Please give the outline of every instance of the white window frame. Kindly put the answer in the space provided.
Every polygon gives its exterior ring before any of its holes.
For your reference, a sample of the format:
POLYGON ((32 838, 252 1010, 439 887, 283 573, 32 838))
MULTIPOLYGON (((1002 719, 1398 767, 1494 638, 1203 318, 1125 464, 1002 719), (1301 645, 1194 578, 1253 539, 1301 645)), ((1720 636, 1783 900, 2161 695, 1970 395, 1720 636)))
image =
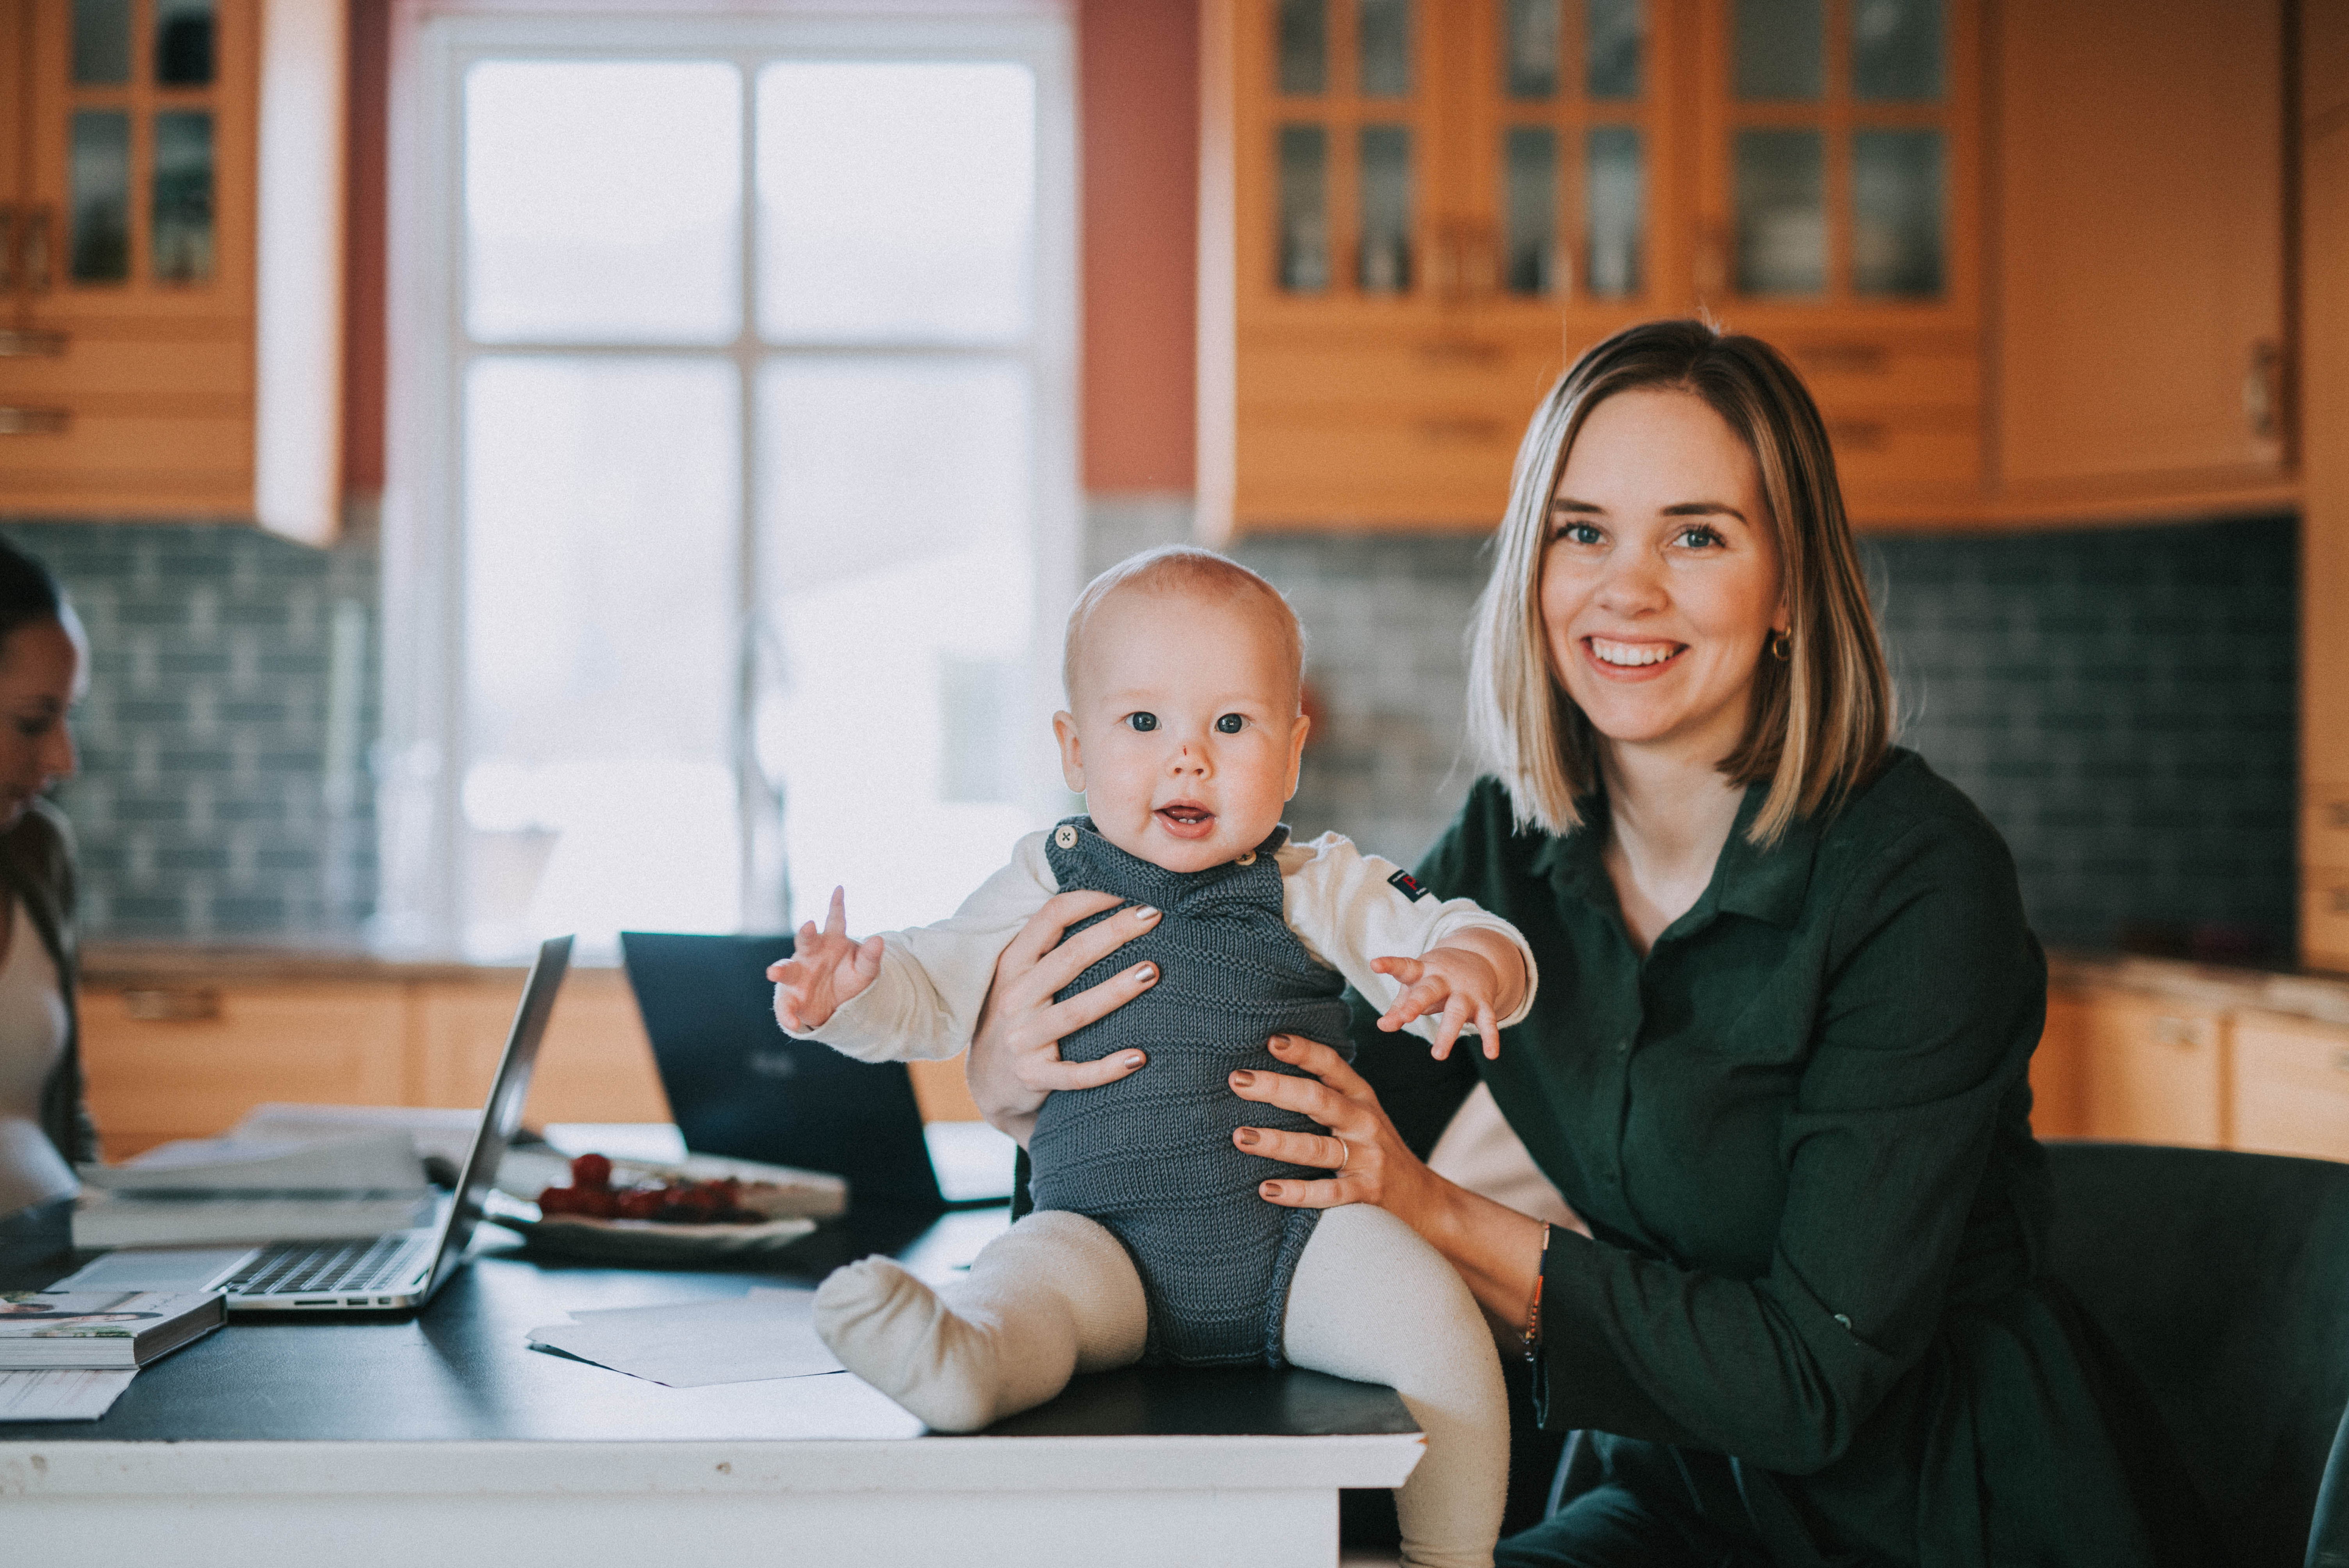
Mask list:
MULTIPOLYGON (((377 766, 380 892, 372 943, 386 953, 450 958, 461 954, 466 917, 460 792, 465 770, 462 417, 463 79, 480 57, 729 60, 744 70, 743 325, 732 353, 741 377, 741 634, 734 704, 738 793, 744 812, 743 930, 784 930, 787 912, 779 816, 761 807, 775 787, 759 769, 753 739, 761 607, 757 603, 756 361, 793 346, 761 344, 750 304, 757 219, 753 152, 756 66, 780 58, 846 61, 1010 61, 1028 65, 1036 79, 1037 188, 1034 325, 1024 354, 1033 396, 1031 475, 1034 613, 1024 718, 1043 733, 1060 703, 1057 652, 1061 621, 1078 589, 1082 552, 1079 489, 1077 157, 1073 23, 1056 3, 909 5, 886 14, 628 12, 454 9, 402 0, 394 12, 388 234, 387 480, 382 522, 383 736, 377 766)), ((1033 747, 1028 803, 1049 813, 1067 798, 1047 752, 1033 747)), ((826 345, 824 352, 858 354, 864 345, 826 345)))

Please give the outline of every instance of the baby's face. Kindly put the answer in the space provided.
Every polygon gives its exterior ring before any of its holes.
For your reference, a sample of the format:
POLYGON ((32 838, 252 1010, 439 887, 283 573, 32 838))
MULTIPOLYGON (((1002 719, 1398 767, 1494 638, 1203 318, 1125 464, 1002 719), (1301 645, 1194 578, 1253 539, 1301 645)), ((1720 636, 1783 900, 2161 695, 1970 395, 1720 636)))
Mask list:
POLYGON ((1071 695, 1073 710, 1054 717, 1067 784, 1083 794, 1095 826, 1117 848, 1171 871, 1193 872, 1226 863, 1261 842, 1279 820, 1283 805, 1294 791, 1307 721, 1300 714, 1283 632, 1270 609, 1250 596, 1209 600, 1188 594, 1130 590, 1114 593, 1096 609, 1084 634, 1071 695))

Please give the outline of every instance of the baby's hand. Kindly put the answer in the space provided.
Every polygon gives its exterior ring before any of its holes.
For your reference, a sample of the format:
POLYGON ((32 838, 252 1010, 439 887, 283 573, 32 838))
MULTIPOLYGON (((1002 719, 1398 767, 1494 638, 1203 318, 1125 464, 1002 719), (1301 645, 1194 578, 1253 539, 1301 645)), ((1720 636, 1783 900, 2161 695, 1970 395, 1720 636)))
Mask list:
POLYGON ((844 889, 835 887, 824 928, 820 933, 812 922, 803 923, 795 939, 793 958, 771 965, 766 975, 777 984, 774 1012, 785 1029, 801 1034, 821 1027, 839 1007, 869 986, 879 972, 885 943, 877 934, 860 944, 845 934, 844 889))
POLYGON ((1384 957, 1373 960, 1372 968, 1399 981, 1405 987, 1377 1022, 1382 1030, 1396 1031, 1421 1016, 1442 1010, 1432 1055, 1444 1060, 1464 1028, 1473 1025, 1481 1038, 1485 1057, 1497 1058, 1498 1045, 1495 1005, 1502 990, 1501 978, 1493 962, 1483 954, 1461 946, 1442 946, 1430 951, 1418 959, 1384 957))

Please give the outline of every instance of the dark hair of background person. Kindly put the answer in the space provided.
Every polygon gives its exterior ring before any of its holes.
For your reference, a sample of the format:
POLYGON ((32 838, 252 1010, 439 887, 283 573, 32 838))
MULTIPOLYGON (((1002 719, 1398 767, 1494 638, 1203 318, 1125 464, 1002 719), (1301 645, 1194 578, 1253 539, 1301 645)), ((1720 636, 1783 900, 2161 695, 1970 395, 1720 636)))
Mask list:
POLYGON ((62 619, 64 593, 56 578, 44 564, 5 540, 0 538, 0 646, 5 646, 5 639, 20 627, 48 619, 62 619))

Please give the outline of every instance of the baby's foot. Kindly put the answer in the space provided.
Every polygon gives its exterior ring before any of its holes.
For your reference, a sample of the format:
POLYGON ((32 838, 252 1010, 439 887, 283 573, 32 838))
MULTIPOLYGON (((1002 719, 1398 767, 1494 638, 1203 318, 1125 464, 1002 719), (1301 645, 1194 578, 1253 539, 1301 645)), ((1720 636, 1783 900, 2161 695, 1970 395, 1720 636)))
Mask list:
POLYGON ((825 1280, 813 1299, 814 1321, 820 1337, 848 1368, 936 1430, 953 1433, 977 1430, 995 1419, 1000 1384, 994 1337, 954 1314, 928 1286, 893 1262, 874 1256, 838 1269, 825 1280))

